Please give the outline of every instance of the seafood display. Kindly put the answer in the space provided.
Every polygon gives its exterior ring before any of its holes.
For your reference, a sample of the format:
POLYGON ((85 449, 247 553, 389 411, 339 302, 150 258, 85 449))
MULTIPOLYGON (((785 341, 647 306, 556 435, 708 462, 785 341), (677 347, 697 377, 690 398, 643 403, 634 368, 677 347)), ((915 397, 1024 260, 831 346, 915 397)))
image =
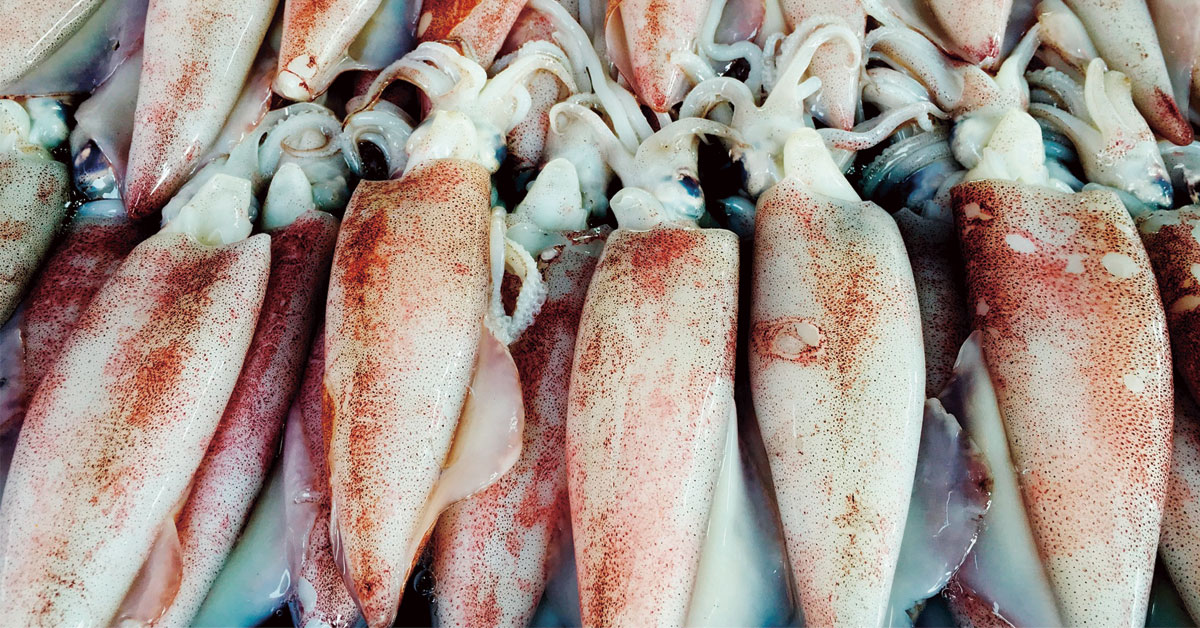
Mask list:
POLYGON ((1200 2, 1193 0, 262 0, 0 1, 0 442, 0 616, 9 625, 102 627, 677 626, 981 627, 1198 625, 1200 612, 1200 2))

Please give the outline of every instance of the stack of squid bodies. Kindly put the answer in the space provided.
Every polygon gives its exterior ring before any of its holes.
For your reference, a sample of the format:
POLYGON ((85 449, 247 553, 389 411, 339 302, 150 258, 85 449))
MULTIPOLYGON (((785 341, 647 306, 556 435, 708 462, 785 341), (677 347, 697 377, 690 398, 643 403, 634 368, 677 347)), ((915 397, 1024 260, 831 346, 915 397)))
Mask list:
MULTIPOLYGON (((823 81, 811 113, 834 130, 849 131, 858 116, 859 47, 867 11, 889 29, 909 23, 950 55, 987 67, 1003 60, 1005 2, 968 17, 946 3, 740 3, 754 24, 714 22, 707 3, 612 2, 603 16, 607 56, 660 120, 654 135, 621 88, 581 62, 545 3, 428 4, 417 17, 384 2, 285 3, 282 46, 259 50, 274 4, 149 4, 127 157, 94 136, 135 220, 163 210, 168 228, 134 248, 143 233, 112 202, 86 206, 47 262, 4 340, 25 352, 7 419, 25 419, 1 513, 6 550, 0 605, 25 623, 190 622, 220 568, 270 464, 287 413, 283 480, 298 617, 339 624, 360 611, 371 626, 391 624, 410 571, 431 531, 440 622, 526 624, 554 562, 569 493, 583 622, 590 624, 744 622, 710 609, 723 564, 709 552, 743 472, 734 397, 740 246, 728 230, 706 229, 695 156, 698 135, 721 137, 748 174, 746 192, 756 199, 747 343, 751 391, 792 569, 788 582, 808 623, 870 625, 894 621, 897 592, 923 480, 918 441, 948 416, 924 396, 941 395, 993 468, 994 494, 1034 547, 1030 572, 1053 589, 1041 615, 1023 617, 993 571, 1008 538, 989 525, 948 591, 959 617, 983 621, 991 611, 1014 623, 1136 623, 1142 619, 1166 482, 1172 397, 1165 326, 1146 255, 1117 195, 1107 191, 1066 192, 1036 167, 1042 160, 1040 130, 985 95, 939 91, 938 74, 924 75, 936 105, 963 117, 985 108, 988 127, 949 198, 956 230, 898 213, 896 223, 849 187, 825 145, 860 149, 868 136, 813 133, 784 61, 808 54, 802 70, 823 81), (325 330, 303 364, 337 222, 271 186, 260 223, 274 238, 246 237, 264 176, 286 174, 253 158, 255 175, 236 170, 263 123, 268 87, 292 101, 319 98, 340 71, 384 66, 355 48, 361 30, 382 16, 411 21, 426 45, 387 70, 352 108, 357 116, 390 111, 382 91, 397 77, 423 90, 430 113, 388 162, 391 181, 363 182, 349 203, 333 260, 325 330), (685 52, 719 63, 744 38, 785 33, 772 76, 750 73, 788 104, 744 117, 742 98, 728 127, 686 116, 670 124, 669 109, 722 116, 719 106, 688 105, 688 81, 707 78, 685 52), (522 206, 508 218, 491 212, 491 183, 506 137, 515 158, 545 166, 522 206), (935 266, 955 236, 966 262, 967 299, 956 301, 935 266), (979 332, 954 361, 965 317, 943 316, 930 303, 959 303, 979 332), (621 228, 588 232, 582 211, 610 205, 621 228), (588 81, 601 115, 571 101, 553 113, 549 106, 588 81), (594 136, 591 152, 554 146, 567 129, 594 136), (516 296, 502 281, 505 265, 525 276, 516 296), (481 69, 521 47, 490 80, 481 69), (602 196, 611 173, 625 188, 610 201, 602 196), (538 38, 557 41, 572 59, 549 46, 520 46, 538 38), (173 26, 181 15, 192 28, 181 38, 173 26), (998 470, 1011 456, 1020 477, 998 470)), ((1090 2, 1071 6, 1107 61, 1135 78, 1132 101, 1163 136, 1183 142, 1191 132, 1153 60, 1124 59, 1090 2)), ((65 213, 65 172, 47 155, 55 134, 38 131, 34 101, 5 112, 18 120, 14 153, 35 156, 57 192, 37 194, 43 244, 21 244, 13 308, 65 213)), ((1139 223, 1177 319, 1190 310, 1178 228, 1189 216, 1152 213, 1139 223)), ((88 30, 108 3, 93 2, 38 32, 25 67, 6 67, 2 80, 23 77, 75 28, 88 30)), ((1186 578, 1186 538, 1176 559, 1168 533, 1162 550, 1176 580, 1186 578)), ((880 37, 882 54, 905 55, 906 36, 880 37)), ((1150 23, 1123 3, 1135 37, 1150 23)), ((313 172, 292 166, 285 176, 311 185, 313 172)), ((1167 513, 1187 521, 1189 503, 1180 500, 1167 513)), ((1189 331, 1172 322, 1176 345, 1189 331)))

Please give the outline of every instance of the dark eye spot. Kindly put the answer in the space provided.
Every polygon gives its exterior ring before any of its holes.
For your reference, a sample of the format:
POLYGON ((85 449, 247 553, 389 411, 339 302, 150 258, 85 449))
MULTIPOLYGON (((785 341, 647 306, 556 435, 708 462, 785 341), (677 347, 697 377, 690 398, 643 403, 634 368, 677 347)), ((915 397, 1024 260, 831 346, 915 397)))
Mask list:
POLYGON ((701 196, 701 187, 697 178, 688 174, 681 174, 677 176, 680 183, 688 193, 690 196, 697 197, 701 196))
POLYGON ((362 163, 362 168, 361 178, 368 180, 382 180, 388 178, 389 168, 386 155, 382 149, 371 141, 358 141, 357 147, 362 163))

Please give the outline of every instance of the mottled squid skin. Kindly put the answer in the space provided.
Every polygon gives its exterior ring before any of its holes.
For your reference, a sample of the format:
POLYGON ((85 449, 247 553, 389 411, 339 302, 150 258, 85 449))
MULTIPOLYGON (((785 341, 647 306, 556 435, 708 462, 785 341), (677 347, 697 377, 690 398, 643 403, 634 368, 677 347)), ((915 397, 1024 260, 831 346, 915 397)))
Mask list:
POLYGON ((283 29, 278 61, 278 72, 273 84, 273 91, 290 100, 307 101, 324 92, 333 78, 334 69, 343 58, 348 48, 381 4, 381 0, 286 0, 283 15, 283 29))
POLYGON ((664 113, 682 101, 690 85, 678 63, 671 60, 672 52, 693 51, 707 13, 709 4, 708 0, 608 0, 605 19, 605 34, 609 56, 643 103, 655 112, 664 113))
MULTIPOLYGON (((821 91, 816 97, 813 114, 830 126, 847 130, 853 129, 859 98, 859 75, 862 69, 845 41, 835 39, 822 45, 813 56, 809 70, 810 74, 821 79, 821 91)), ((843 22, 861 41, 865 33, 866 13, 859 0, 783 0, 780 4, 789 27, 794 30, 810 18, 843 22)))
POLYGON ((925 397, 937 397, 950 379, 959 349, 968 334, 965 288, 960 255, 953 222, 919 215, 907 209, 903 209, 893 215, 907 251, 915 282, 920 306, 926 374, 925 397))
MULTIPOLYGON (((531 107, 526 116, 509 131, 506 144, 517 173, 532 171, 541 163, 549 128, 549 111, 563 96, 562 83, 550 72, 541 72, 529 80, 528 88, 531 98, 531 107)), ((554 25, 546 15, 527 7, 519 15, 500 52, 501 56, 515 52, 525 43, 533 41, 553 41, 554 25)))
POLYGON ((1177 210, 1157 211, 1142 215, 1137 222, 1140 234, 1154 271, 1166 316, 1173 353, 1174 364, 1194 398, 1200 394, 1200 238, 1200 206, 1186 206, 1177 210))
POLYGON ((734 233, 722 230, 660 226, 648 231, 617 230, 610 236, 590 285, 580 322, 567 409, 567 469, 583 624, 589 626, 682 625, 687 617, 719 471, 728 423, 734 415, 733 382, 739 244, 734 233))
POLYGON ((959 0, 886 0, 887 4, 914 28, 922 32, 946 52, 969 63, 987 68, 1000 62, 1006 27, 1012 10, 1013 0, 985 0, 978 2, 963 2, 959 0))
POLYGON ((235 387, 206 454, 193 479, 191 490, 177 520, 182 556, 182 583, 173 603, 156 626, 189 626, 234 544, 277 451, 279 437, 302 372, 318 306, 322 301, 338 227, 336 217, 311 209, 286 228, 272 232, 270 276, 254 336, 235 387))
POLYGON ((526 414, 521 457, 511 470, 488 489, 449 508, 440 518, 433 537, 433 564, 437 621, 440 626, 528 626, 558 557, 554 556, 569 520, 567 497, 566 442, 567 397, 578 326, 588 285, 604 242, 603 234, 585 231, 572 237, 570 243, 559 248, 544 270, 549 296, 531 327, 512 345, 511 352, 521 378, 526 414))
POLYGON ((105 0, 4 0, 0 5, 0 14, 11 17, 0 26, 0 87, 13 82, 47 57, 78 30, 105 0))
POLYGON ((1175 418, 1172 446, 1172 458, 1159 549, 1159 554, 1191 617, 1200 616, 1200 554, 1197 550, 1200 546, 1200 460, 1200 410, 1188 392, 1181 387, 1176 393, 1175 418))
POLYGON ((904 245, 893 220, 876 204, 841 201, 808 192, 796 179, 782 180, 759 199, 756 216, 749 358, 751 391, 769 459, 799 600, 808 626, 878 626, 884 621, 911 495, 923 413, 925 376, 918 298, 904 245))
MULTIPOLYGON (((303 443, 287 442, 286 447, 302 444, 311 467, 311 479, 315 483, 307 490, 316 500, 316 504, 304 504, 314 509, 311 527, 306 530, 294 530, 302 535, 298 540, 302 549, 299 565, 291 564, 297 577, 292 608, 296 625, 306 628, 333 626, 343 628, 354 625, 359 617, 359 611, 336 562, 330 534, 330 511, 329 470, 326 454, 327 431, 322 416, 323 381, 325 358, 324 326, 320 326, 315 334, 300 388, 288 420, 298 421, 303 443)), ((285 457, 293 453, 285 450, 285 457)))
MULTIPOLYGON (((142 240, 145 231, 123 216, 97 216, 77 215, 63 234, 33 283, 27 298, 21 325, 25 344, 22 377, 26 391, 26 403, 56 360, 78 321, 101 287, 134 247, 142 240)), ((0 432, 19 425, 23 412, 5 417, 0 432)))
POLYGON ((160 528, 177 508, 216 428, 251 339, 268 279, 269 237, 257 236, 228 246, 208 247, 180 233, 161 233, 136 247, 94 298, 56 362, 43 379, 29 407, 0 508, 0 541, 6 556, 0 575, 0 611, 7 621, 26 626, 101 625, 109 623, 146 558, 160 528))
POLYGON ((1166 487, 1172 422, 1171 363, 1164 316, 1148 260, 1129 215, 1115 194, 1103 190, 1069 194, 1029 185, 990 180, 959 184, 951 192, 965 262, 972 327, 983 331, 983 348, 1002 412, 1030 523, 1066 624, 1141 625, 1144 620, 1166 487))
POLYGON ((278 0, 151 0, 147 12, 141 76, 124 187, 128 213, 135 221, 158 211, 182 184, 215 141, 236 102, 273 15, 278 0))
POLYGON ((69 177, 67 166, 43 156, 9 153, 0 155, 0 320, 7 320, 13 313, 53 241, 55 235, 67 212, 69 177))
POLYGON ((1137 0, 1064 0, 1084 25, 1100 54, 1112 69, 1122 71, 1132 82, 1133 100, 1149 124, 1158 134, 1179 145, 1191 143, 1194 134, 1185 112, 1181 111, 1174 98, 1170 79, 1156 30, 1145 2, 1137 0))
POLYGON ((422 13, 418 21, 417 34, 420 41, 439 41, 458 44, 465 56, 473 59, 486 69, 490 66, 504 43, 514 23, 526 4, 525 0, 425 0, 422 5, 422 13))
POLYGON ((336 248, 327 303, 326 365, 324 411, 332 430, 329 460, 335 524, 345 556, 347 576, 370 627, 391 625, 407 578, 427 530, 419 529, 421 515, 449 451, 471 377, 487 304, 489 277, 488 250, 490 182, 488 171, 474 163, 457 160, 438 160, 418 167, 399 180, 361 183, 350 202, 336 248))

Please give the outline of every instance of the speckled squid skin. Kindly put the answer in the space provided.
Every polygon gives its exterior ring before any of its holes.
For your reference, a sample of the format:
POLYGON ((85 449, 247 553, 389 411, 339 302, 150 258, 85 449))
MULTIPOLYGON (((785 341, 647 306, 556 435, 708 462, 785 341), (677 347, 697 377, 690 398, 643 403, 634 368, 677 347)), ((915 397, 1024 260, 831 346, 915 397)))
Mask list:
POLYGON ((608 54, 643 103, 656 112, 663 113, 682 101, 690 85, 679 65, 670 60, 671 53, 678 51, 693 51, 709 6, 709 0, 608 0, 605 19, 605 28, 608 54))
MULTIPOLYGON (((816 97, 818 104, 814 113, 828 125, 846 130, 853 129, 859 98, 859 82, 860 64, 854 62, 853 54, 844 41, 834 40, 823 44, 813 56, 808 73, 821 79, 821 91, 816 97)), ((780 4, 789 27, 794 30, 809 18, 842 20, 861 41, 865 33, 866 13, 859 0, 782 0, 780 4)))
POLYGON ((275 80, 273 91, 291 100, 310 100, 325 91, 333 77, 333 70, 342 59, 351 44, 381 4, 381 0, 286 0, 283 15, 283 27, 278 62, 278 73, 280 77, 275 80))
POLYGON ((68 169, 64 164, 40 156, 11 154, 0 155, 0 320, 7 320, 13 313, 53 241, 55 235, 67 212, 69 177, 68 169))
POLYGON ((0 511, 0 541, 6 557, 0 572, 0 611, 9 623, 28 626, 107 625, 151 549, 158 529, 180 502, 216 428, 250 342, 268 278, 269 238, 261 235, 224 247, 203 246, 182 233, 160 233, 136 247, 95 297, 32 399, 14 458, 0 511))
POLYGON ((874 203, 851 203, 809 193, 796 179, 785 179, 761 196, 756 213, 749 358, 751 392, 769 459, 798 597, 808 626, 879 626, 885 617, 904 528, 915 471, 925 395, 925 370, 917 293, 903 242, 892 218, 874 203))
POLYGON ((648 231, 618 230, 611 234, 591 281, 580 322, 568 399, 567 432, 568 481, 583 624, 589 626, 682 625, 687 616, 723 452, 728 422, 733 414, 733 373, 738 283, 738 241, 731 231, 661 226, 648 231))
POLYGON ((1188 206, 1175 210, 1164 210, 1145 214, 1137 221, 1140 233, 1154 271, 1166 316, 1173 352, 1174 364, 1193 395, 1200 395, 1200 206, 1188 206))
POLYGON ((129 215, 136 221, 157 212, 183 183, 218 136, 239 95, 273 15, 277 0, 151 0, 147 12, 141 75, 126 173, 124 197, 129 215))
MULTIPOLYGON (((47 260, 33 283, 26 301, 22 329, 25 338, 24 379, 30 396, 56 360, 78 321, 98 291, 129 253, 145 235, 145 230, 124 217, 76 216, 47 260)), ((1 432, 17 425, 23 415, 7 417, 12 423, 0 426, 1 432)))
POLYGON ((14 81, 47 57, 77 31, 103 2, 103 0, 4 0, 0 5, 0 15, 10 16, 0 27, 0 87, 14 81))
POLYGON ((1149 262, 1128 213, 1115 194, 1101 190, 1070 194, 1028 185, 999 181, 976 181, 957 185, 952 191, 956 223, 966 264, 968 304, 972 327, 983 331, 983 347, 1005 422, 1031 526, 1066 624, 1141 625, 1144 620, 1166 486, 1172 422, 1171 362, 1164 316, 1149 262))
POLYGON ((302 561, 297 574, 297 597, 300 601, 298 625, 304 628, 319 628, 326 626, 345 628, 355 625, 360 613, 354 600, 347 589, 344 578, 336 563, 330 535, 330 513, 331 497, 328 484, 329 472, 326 451, 328 432, 322 413, 323 382, 325 358, 325 336, 323 324, 315 333, 301 385, 289 420, 300 419, 304 443, 313 468, 313 477, 323 481, 323 486, 314 491, 319 501, 315 520, 306 537, 302 561), (306 605, 304 587, 311 587, 311 601, 306 605))
POLYGON ((449 451, 474 366, 488 294, 489 276, 488 249, 490 182, 488 171, 475 163, 456 160, 438 160, 418 167, 400 180, 360 183, 350 202, 336 248, 327 303, 326 362, 324 412, 332 430, 329 454, 334 515, 351 582, 369 626, 390 626, 425 530, 417 529, 419 518, 449 451))
POLYGON ((603 234, 592 231, 578 234, 545 265, 548 298, 534 322, 510 348, 519 373, 525 405, 525 423, 521 456, 513 468, 488 489, 447 509, 440 518, 433 537, 433 564, 437 621, 441 627, 506 626, 521 628, 529 624, 557 558, 553 555, 568 520, 566 446, 567 397, 577 330, 588 284, 605 241, 603 234))
POLYGON ((1186 115, 1175 102, 1167 69, 1154 25, 1145 2, 1140 0, 1064 0, 1084 25, 1097 49, 1111 69, 1123 72, 1132 81, 1132 94, 1134 102, 1154 131, 1178 145, 1185 145, 1193 141, 1193 130, 1186 115))
POLYGON ((527 0, 424 0, 417 27, 417 35, 420 41, 439 41, 458 44, 468 58, 473 59, 486 69, 490 66, 501 48, 511 28, 525 5, 527 0))
POLYGON ((303 369, 316 314, 322 300, 339 223, 332 215, 311 209, 291 224, 271 234, 271 268, 261 313, 237 383, 204 458, 193 479, 191 491, 177 519, 182 555, 183 573, 179 592, 157 626, 189 626, 236 540, 276 454, 280 434, 303 369))
MULTIPOLYGON (((549 110, 559 101, 565 93, 558 78, 548 72, 540 72, 530 79, 528 87, 532 102, 528 114, 509 131, 506 144, 517 173, 534 170, 541 162, 549 127, 549 110)), ((546 15, 527 7, 519 15, 500 52, 501 56, 517 51, 523 44, 533 41, 548 41, 553 43, 554 26, 546 15)))
POLYGON ((1200 410, 1184 388, 1180 386, 1176 393, 1175 417, 1172 447, 1172 458, 1159 547, 1159 554, 1189 613, 1194 617, 1200 614, 1200 410))
POLYGON ((907 209, 892 214, 906 247, 916 286, 921 315, 926 377, 925 397, 936 397, 942 392, 950 378, 959 349, 968 335, 965 289, 961 258, 953 222, 918 215, 907 209))

